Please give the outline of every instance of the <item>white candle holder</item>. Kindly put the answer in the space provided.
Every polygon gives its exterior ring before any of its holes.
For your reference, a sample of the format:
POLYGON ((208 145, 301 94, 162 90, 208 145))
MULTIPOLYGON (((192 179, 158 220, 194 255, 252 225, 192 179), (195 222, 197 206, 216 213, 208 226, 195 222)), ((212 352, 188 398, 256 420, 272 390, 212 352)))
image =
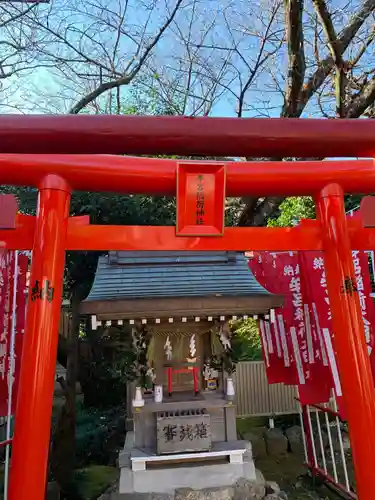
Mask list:
POLYGON ((139 408, 144 406, 145 402, 143 398, 142 392, 142 388, 140 387, 136 387, 135 392, 135 396, 132 403, 134 408, 139 408))
POLYGON ((154 402, 157 403, 162 403, 163 401, 163 386, 161 385, 155 385, 154 390, 154 402))
POLYGON ((235 396, 235 390, 233 380, 231 377, 228 377, 226 383, 226 398, 229 400, 233 400, 235 396))

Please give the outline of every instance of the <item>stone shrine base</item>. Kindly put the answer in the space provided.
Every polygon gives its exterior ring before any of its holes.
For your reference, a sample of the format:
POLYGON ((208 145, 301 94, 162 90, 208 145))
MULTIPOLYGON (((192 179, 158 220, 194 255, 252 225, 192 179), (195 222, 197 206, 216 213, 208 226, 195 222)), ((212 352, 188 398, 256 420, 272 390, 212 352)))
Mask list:
POLYGON ((134 493, 122 494, 118 493, 118 484, 113 485, 108 491, 101 496, 98 500, 287 500, 287 495, 281 491, 277 484, 273 482, 267 483, 260 472, 256 469, 256 481, 250 481, 243 479, 238 480, 234 485, 198 490, 187 488, 178 489, 173 494, 159 493, 134 493))
POLYGON ((172 495, 177 490, 184 488, 192 488, 196 490, 225 487, 236 484, 239 480, 256 481, 256 474, 251 449, 251 444, 245 441, 240 441, 220 443, 215 443, 211 452, 187 454, 164 455, 159 456, 147 451, 134 448, 134 434, 130 431, 127 435, 125 446, 119 457, 120 476, 119 489, 119 494, 150 493, 168 494, 172 495))

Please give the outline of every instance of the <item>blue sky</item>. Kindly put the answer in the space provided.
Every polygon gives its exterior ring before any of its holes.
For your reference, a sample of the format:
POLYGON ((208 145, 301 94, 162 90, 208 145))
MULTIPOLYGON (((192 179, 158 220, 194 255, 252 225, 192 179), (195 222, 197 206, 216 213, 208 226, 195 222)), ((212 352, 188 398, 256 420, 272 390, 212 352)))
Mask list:
MULTIPOLYGON (((199 50, 195 70, 215 77, 217 69, 225 58, 226 48, 236 46, 239 50, 238 54, 232 52, 230 70, 220 80, 226 90, 214 107, 211 114, 215 116, 235 116, 237 101, 233 95, 239 93, 240 80, 245 83, 257 57, 274 0, 264 0, 254 3, 243 0, 199 0, 195 11, 191 42, 217 46, 215 50, 204 48, 199 50)), ((10 88, 5 92, 10 103, 20 106, 25 112, 66 112, 71 104, 78 99, 79 94, 85 93, 84 82, 76 78, 73 83, 74 89, 67 92, 66 99, 61 99, 64 80, 63 74, 55 75, 48 69, 42 68, 23 75, 10 82, 10 88)), ((119 0, 94 0, 90 3, 83 3, 78 0, 54 0, 51 5, 56 17, 51 20, 54 25, 68 30, 70 42, 77 46, 79 35, 77 29, 86 30, 91 39, 87 36, 82 43, 84 51, 95 59, 106 61, 107 56, 100 46, 101 41, 111 54, 116 38, 116 32, 107 28, 95 18, 96 11, 88 7, 96 2, 115 10, 124 3, 119 0), (71 10, 75 6, 86 10, 84 14, 71 10)), ((283 43, 277 53, 277 58, 272 58, 254 80, 246 95, 247 110, 243 116, 279 116, 282 104, 282 96, 276 85, 284 90, 287 65, 286 47, 283 43)), ((160 81, 173 81, 177 74, 173 68, 186 68, 186 55, 177 26, 188 36, 187 28, 192 15, 192 3, 186 0, 187 7, 180 12, 174 25, 157 46, 150 63, 160 75, 160 81)), ((140 0, 130 0, 131 9, 124 25, 124 32, 138 39, 140 31, 151 11, 142 7, 140 0)), ((304 23, 306 42, 307 76, 315 69, 309 69, 314 52, 310 43, 312 35, 311 26, 312 5, 307 3, 304 23)), ((126 35, 122 35, 116 57, 116 68, 123 68, 134 53, 134 47, 126 35)), ((356 0, 344 11, 345 0, 333 0, 330 8, 337 7, 335 22, 338 29, 347 22, 348 16, 360 3, 356 0)), ((157 0, 157 4, 165 7, 152 11, 148 31, 151 37, 162 23, 166 13, 164 0, 157 0)), ((272 31, 279 31, 278 40, 283 32, 283 12, 281 8, 275 16, 272 26, 272 31)), ((306 107, 305 116, 322 116, 315 99, 306 107)), ((56 42, 47 48, 63 56, 70 55, 64 46, 56 42)), ((93 73, 93 66, 75 64, 74 69, 82 73, 93 73)), ((333 99, 326 96, 324 107, 332 109, 333 99)), ((275 44, 268 40, 265 51, 271 51, 275 44)), ((320 58, 326 54, 326 47, 321 43, 320 58)), ((171 8, 177 0, 165 0, 171 8)), ((126 99, 126 90, 121 97, 126 99)))
MULTIPOLYGON (((193 41, 222 46, 229 46, 235 40, 239 45, 249 61, 256 57, 259 45, 259 37, 244 36, 238 23, 243 20, 243 26, 258 30, 262 27, 248 8, 248 2, 240 0, 200 0, 197 4, 200 10, 194 13, 193 41), (230 19, 232 31, 225 27, 223 11, 225 5, 226 15, 230 19), (209 31, 211 16, 216 16, 216 23, 209 31), (209 34, 203 37, 207 29, 209 34), (246 13, 247 19, 242 19, 246 13)), ((50 70, 42 68, 34 71, 30 74, 25 73, 11 82, 11 87, 7 94, 9 102, 20 107, 25 111, 35 110, 41 112, 66 112, 73 99, 74 92, 70 92, 70 102, 55 99, 61 92, 61 74, 57 77, 50 70)), ((162 72, 174 64, 178 66, 176 58, 184 59, 183 45, 176 23, 155 49, 155 67, 162 72)), ((52 7, 58 14, 54 20, 55 26, 68 27, 70 41, 78 45, 78 34, 72 30, 72 25, 76 24, 75 28, 84 30, 90 29, 91 13, 88 9, 85 15, 72 13, 66 14, 65 8, 71 9, 76 1, 81 5, 78 0, 54 0, 52 7)), ((140 4, 139 0, 133 0, 128 22, 124 26, 133 35, 145 24, 148 13, 147 9, 138 8, 140 4)), ((236 104, 231 92, 226 92, 215 106, 211 114, 218 116, 234 116, 236 104)), ((106 43, 109 53, 112 50, 116 34, 95 25, 90 35, 106 43)), ((127 59, 135 52, 126 36, 121 36, 119 48, 118 67, 122 65, 121 58, 127 59)), ((205 56, 205 61, 215 69, 215 63, 219 66, 226 53, 219 50, 210 50, 199 51, 205 56)), ((165 9, 157 9, 152 15, 148 29, 151 34, 161 25, 166 14, 165 9)), ((191 4, 186 0, 187 7, 181 11, 176 19, 179 26, 186 30, 192 12, 191 4)), ((85 43, 86 52, 96 57, 95 51, 98 51, 99 59, 107 56, 95 44, 86 38, 85 43)), ((267 105, 273 115, 278 116, 280 99, 271 96, 267 105)), ((263 92, 254 86, 250 88, 248 102, 255 102, 263 92)), ((245 80, 248 69, 240 66, 240 61, 238 57, 234 64, 245 80)), ((93 0, 114 9, 119 8, 117 0, 106 2, 102 0, 93 0)), ((65 54, 65 49, 57 43, 56 48, 49 45, 48 49, 65 54)), ((165 0, 171 8, 177 0, 165 0)), ((238 82, 232 82, 230 86, 234 91, 238 86, 238 82)), ((82 72, 90 72, 92 68, 81 67, 82 72)), ((82 91, 82 87, 76 81, 78 91, 82 91)), ((254 112, 250 111, 246 115, 251 116, 254 112)), ((165 1, 158 0, 158 6, 165 1)), ((267 80, 267 74, 262 75, 267 80)))

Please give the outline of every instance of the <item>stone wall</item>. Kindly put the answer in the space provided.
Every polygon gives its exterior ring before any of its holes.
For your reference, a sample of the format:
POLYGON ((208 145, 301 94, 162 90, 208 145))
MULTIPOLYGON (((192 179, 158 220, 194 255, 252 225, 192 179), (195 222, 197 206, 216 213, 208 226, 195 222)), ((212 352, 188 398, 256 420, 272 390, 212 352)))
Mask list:
MULTIPOLYGON (((304 460, 304 447, 302 429, 298 424, 284 429, 278 428, 268 429, 265 427, 255 427, 250 431, 242 433, 240 438, 252 443, 252 454, 255 459, 270 456, 281 457, 290 453, 302 456, 300 461, 304 460)), ((334 452, 340 451, 340 441, 337 426, 334 421, 330 429, 330 433, 334 452)), ((329 444, 328 433, 326 427, 322 425, 321 430, 322 441, 325 452, 329 453, 329 444)), ((344 450, 345 451, 350 449, 349 437, 345 429, 341 426, 341 432, 344 450)), ((317 430, 313 424, 313 431, 315 438, 316 453, 319 457, 320 451, 320 442, 317 436, 317 430)))
POLYGON ((265 427, 256 427, 245 433, 241 437, 252 444, 252 452, 255 459, 267 456, 282 456, 293 450, 293 453, 299 453, 303 454, 303 445, 301 427, 295 426, 287 430, 285 433, 279 428, 268 429, 265 427))

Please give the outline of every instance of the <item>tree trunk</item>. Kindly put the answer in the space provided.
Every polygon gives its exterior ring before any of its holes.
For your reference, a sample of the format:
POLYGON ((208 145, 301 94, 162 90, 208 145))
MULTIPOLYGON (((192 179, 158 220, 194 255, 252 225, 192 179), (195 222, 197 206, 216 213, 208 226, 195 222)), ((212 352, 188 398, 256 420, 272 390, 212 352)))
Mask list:
POLYGON ((71 489, 75 458, 75 441, 76 419, 76 391, 78 368, 78 350, 79 328, 79 310, 80 298, 79 294, 73 288, 71 300, 71 321, 68 338, 66 342, 66 351, 67 357, 66 370, 66 381, 61 377, 59 381, 64 393, 65 401, 61 409, 54 431, 52 444, 50 465, 53 475, 58 483, 63 494, 71 489))
POLYGON ((86 340, 84 352, 80 352, 80 363, 78 376, 83 396, 84 406, 87 407, 97 407, 102 399, 100 393, 100 378, 98 378, 98 372, 97 367, 103 362, 104 356, 102 349, 102 347, 99 342, 102 335, 102 330, 91 330, 91 322, 87 319, 86 328, 86 340))

